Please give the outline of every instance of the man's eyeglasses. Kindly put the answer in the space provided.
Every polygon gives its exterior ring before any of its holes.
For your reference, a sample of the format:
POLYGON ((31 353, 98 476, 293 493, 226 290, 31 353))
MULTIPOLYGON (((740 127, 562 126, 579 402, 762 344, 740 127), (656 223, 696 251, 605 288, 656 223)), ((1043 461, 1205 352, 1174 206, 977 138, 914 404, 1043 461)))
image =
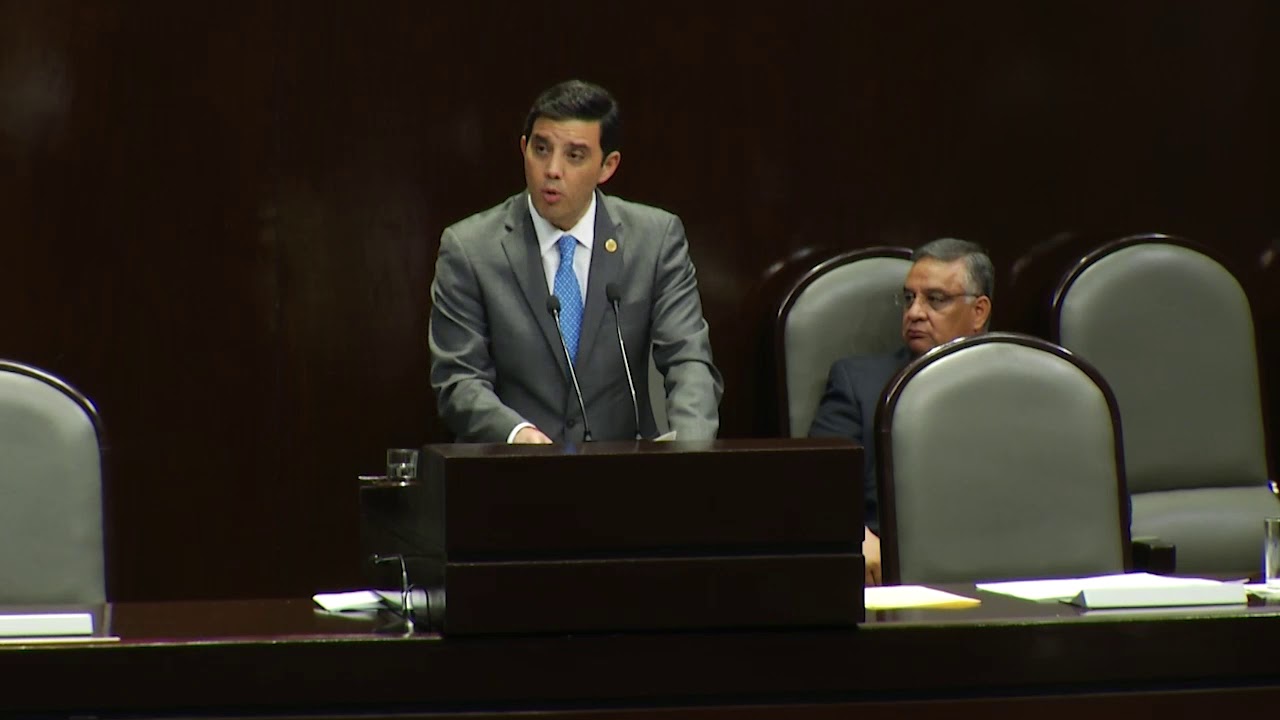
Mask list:
MULTIPOLYGON (((937 291, 930 291, 923 294, 922 299, 929 308, 935 311, 944 311, 956 298, 977 298, 980 294, 972 293, 960 293, 950 294, 937 291)), ((904 312, 915 304, 918 295, 911 291, 903 291, 895 295, 895 302, 898 308, 904 312)))

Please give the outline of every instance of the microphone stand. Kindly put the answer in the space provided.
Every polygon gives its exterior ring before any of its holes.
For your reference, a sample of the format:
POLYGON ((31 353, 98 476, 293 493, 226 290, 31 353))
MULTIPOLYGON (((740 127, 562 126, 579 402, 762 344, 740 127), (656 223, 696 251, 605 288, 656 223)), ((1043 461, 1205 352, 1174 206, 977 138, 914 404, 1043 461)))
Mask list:
POLYGON ((606 287, 606 295, 614 312, 615 324, 632 403, 635 423, 635 440, 643 440, 640 428, 640 420, 637 397, 621 328, 620 319, 620 293, 616 283, 609 283, 606 287))
POLYGON ((547 307, 553 318, 554 324, 564 352, 570 378, 582 413, 584 432, 583 442, 591 442, 592 438, 587 417, 585 405, 574 367, 573 360, 559 324, 561 305, 559 298, 554 295, 548 296, 547 307))

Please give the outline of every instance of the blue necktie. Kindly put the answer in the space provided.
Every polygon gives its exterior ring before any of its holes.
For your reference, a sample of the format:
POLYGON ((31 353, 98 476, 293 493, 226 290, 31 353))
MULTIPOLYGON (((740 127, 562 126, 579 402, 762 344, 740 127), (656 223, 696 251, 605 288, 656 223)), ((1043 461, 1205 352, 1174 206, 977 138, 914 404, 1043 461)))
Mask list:
POLYGON ((583 305, 579 283, 573 267, 573 259, 577 241, 573 236, 566 234, 557 241, 560 254, 560 261, 554 280, 554 293, 561 303, 560 326, 571 360, 576 361, 582 320, 583 305))

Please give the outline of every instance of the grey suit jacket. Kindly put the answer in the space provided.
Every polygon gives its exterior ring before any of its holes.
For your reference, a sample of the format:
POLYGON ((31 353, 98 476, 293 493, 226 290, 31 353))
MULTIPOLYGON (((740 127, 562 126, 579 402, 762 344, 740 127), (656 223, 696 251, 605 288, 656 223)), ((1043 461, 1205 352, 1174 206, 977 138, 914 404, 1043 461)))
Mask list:
MULTIPOLYGON (((442 235, 433 284, 429 335, 431 379, 439 414, 460 442, 503 442, 520 421, 531 422, 554 440, 580 442, 583 438, 582 414, 568 374, 567 361, 547 301, 550 296, 524 191, 495 207, 450 226, 442 235)), ((651 346, 655 363, 665 379, 668 421, 680 440, 714 438, 718 430, 718 409, 723 381, 713 362, 709 338, 682 222, 669 212, 597 193, 596 225, 576 368, 593 440, 633 440, 636 422, 615 323, 621 326, 639 407, 641 434, 648 439, 657 434, 648 389, 648 354, 651 346), (617 320, 604 291, 610 282, 619 285, 621 301, 617 320)))
POLYGON ((824 394, 809 431, 809 437, 834 437, 851 439, 864 447, 864 522, 871 530, 879 534, 878 500, 876 466, 875 420, 877 407, 890 381, 911 359, 910 351, 905 346, 890 354, 845 357, 833 363, 824 394))

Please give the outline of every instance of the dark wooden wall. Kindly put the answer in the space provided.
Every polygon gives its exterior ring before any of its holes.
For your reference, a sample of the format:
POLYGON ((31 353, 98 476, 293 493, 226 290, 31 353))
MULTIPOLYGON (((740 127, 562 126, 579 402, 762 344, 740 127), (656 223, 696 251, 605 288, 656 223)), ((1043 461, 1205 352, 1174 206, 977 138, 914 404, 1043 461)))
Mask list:
POLYGON ((716 354, 726 379, 722 434, 734 437, 770 434, 769 393, 758 355, 774 280, 796 264, 847 247, 916 243, 946 233, 986 243, 998 267, 997 328, 1035 329, 1041 297, 1024 255, 1042 256, 1131 232, 1170 231, 1213 246, 1241 272, 1259 305, 1268 364, 1280 354, 1280 261, 1265 259, 1280 237, 1280 81, 1280 6, 1266 0, 1122 2, 794 2, 766 12, 738 3, 645 1, 539 5, 513 2, 0 0, 0 356, 40 365, 83 389, 102 411, 110 443, 111 593, 120 599, 295 595, 359 584, 355 475, 380 469, 383 448, 443 439, 427 381, 428 292, 438 236, 447 224, 495 203, 523 184, 517 142, 525 110, 541 88, 573 75, 603 83, 623 102, 627 128, 623 165, 607 190, 674 210, 686 220, 716 354))

